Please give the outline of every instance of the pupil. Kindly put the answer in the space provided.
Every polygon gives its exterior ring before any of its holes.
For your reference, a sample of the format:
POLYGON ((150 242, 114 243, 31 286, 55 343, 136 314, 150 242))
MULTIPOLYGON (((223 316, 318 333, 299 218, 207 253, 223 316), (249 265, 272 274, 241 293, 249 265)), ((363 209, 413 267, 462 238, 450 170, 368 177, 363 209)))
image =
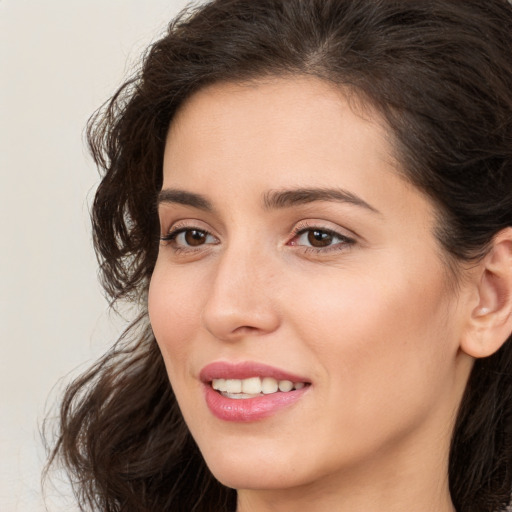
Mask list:
POLYGON ((317 247, 324 247, 330 245, 332 242, 332 235, 323 231, 317 230, 311 230, 308 235, 308 241, 312 246, 317 247))
POLYGON ((185 234, 185 239, 188 245, 193 246, 198 246, 204 243, 206 236, 204 232, 197 230, 188 230, 185 234))

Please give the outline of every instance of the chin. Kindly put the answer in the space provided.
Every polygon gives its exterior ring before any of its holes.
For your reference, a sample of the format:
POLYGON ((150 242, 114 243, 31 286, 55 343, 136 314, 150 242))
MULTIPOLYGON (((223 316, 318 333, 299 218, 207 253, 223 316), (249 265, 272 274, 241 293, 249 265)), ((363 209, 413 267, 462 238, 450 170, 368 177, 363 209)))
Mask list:
POLYGON ((251 461, 241 464, 232 464, 227 461, 223 461, 218 463, 208 464, 208 466, 215 478, 221 483, 227 487, 235 489, 266 490, 274 490, 290 488, 302 485, 307 482, 301 480, 299 476, 290 470, 290 468, 268 467, 274 465, 267 461, 263 464, 255 464, 251 461))
MULTIPOLYGON (((329 473, 329 468, 320 466, 313 460, 307 458, 302 450, 290 450, 290 444, 281 439, 275 441, 247 439, 242 442, 218 443, 212 450, 212 444, 208 443, 206 449, 202 453, 208 467, 216 479, 228 488, 254 490, 283 490, 310 484, 329 473), (231 445, 231 449, 223 449, 231 445)), ((302 446, 301 442, 292 446, 302 446)))

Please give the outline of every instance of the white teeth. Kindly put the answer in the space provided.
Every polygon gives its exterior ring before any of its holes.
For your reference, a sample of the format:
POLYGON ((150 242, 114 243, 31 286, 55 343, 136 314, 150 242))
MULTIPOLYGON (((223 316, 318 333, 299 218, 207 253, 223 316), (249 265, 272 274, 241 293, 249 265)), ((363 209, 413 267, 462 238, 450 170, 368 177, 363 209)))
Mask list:
POLYGON ((278 391, 278 381, 275 379, 270 377, 266 377, 262 379, 262 381, 261 390, 263 394, 270 394, 274 393, 278 391))
POLYGON ((283 380, 278 382, 278 387, 281 392, 287 392, 292 390, 293 388, 293 382, 286 380, 283 380))
POLYGON ((242 381, 237 379, 227 379, 225 382, 225 387, 226 387, 225 391, 229 393, 241 393, 242 391, 242 381))
POLYGON ((250 394, 257 394, 261 393, 261 379, 258 377, 252 377, 254 378, 243 379, 245 380, 241 381, 242 385, 242 389, 243 393, 250 394))
POLYGON ((227 393, 222 393, 224 397, 235 399, 239 399, 254 398, 258 396, 262 396, 258 393, 258 394, 235 393, 231 393, 233 394, 227 393))
POLYGON ((252 377, 245 379, 213 379, 211 384, 212 388, 220 392, 225 396, 232 398, 251 398, 263 394, 271 394, 279 391, 284 392, 288 392, 294 389, 298 390, 305 387, 305 382, 298 382, 294 383, 288 380, 284 380, 278 381, 271 377, 252 377))
POLYGON ((225 390, 225 379, 214 379, 212 382, 212 386, 214 390, 225 390))

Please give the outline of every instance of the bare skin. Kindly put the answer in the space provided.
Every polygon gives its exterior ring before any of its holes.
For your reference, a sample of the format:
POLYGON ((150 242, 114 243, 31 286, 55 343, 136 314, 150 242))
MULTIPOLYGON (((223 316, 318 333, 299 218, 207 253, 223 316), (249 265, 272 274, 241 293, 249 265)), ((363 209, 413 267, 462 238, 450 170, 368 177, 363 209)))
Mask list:
POLYGON ((474 268, 456 288, 434 234, 434 209, 427 197, 400 178, 384 125, 376 114, 359 115, 349 105, 340 90, 310 77, 291 80, 279 79, 243 85, 220 84, 201 90, 185 104, 170 128, 165 152, 163 193, 159 211, 163 238, 149 293, 149 315, 174 390, 187 423, 211 471, 223 483, 238 490, 238 512, 350 512, 377 510, 388 512, 454 512, 448 489, 448 452, 455 416, 473 362, 471 320, 482 305, 482 268, 474 268), (207 406, 200 372, 206 365, 217 361, 233 363, 256 361, 305 377, 309 388, 296 403, 258 421, 241 422, 218 419, 207 406))

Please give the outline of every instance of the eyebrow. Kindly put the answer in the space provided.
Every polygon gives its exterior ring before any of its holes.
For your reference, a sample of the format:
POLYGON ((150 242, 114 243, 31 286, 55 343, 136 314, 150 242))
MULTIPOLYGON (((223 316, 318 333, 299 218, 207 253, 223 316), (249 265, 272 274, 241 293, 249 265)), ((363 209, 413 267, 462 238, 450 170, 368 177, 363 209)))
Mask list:
MULTIPOLYGON (((319 201, 332 201, 351 204, 368 210, 374 213, 381 214, 378 210, 358 196, 348 191, 338 188, 300 188, 289 190, 273 190, 264 194, 263 199, 263 204, 265 209, 269 210, 289 208, 298 205, 311 203, 319 201)), ((157 204, 167 203, 172 204, 179 204, 196 208, 206 211, 212 212, 214 209, 210 201, 202 195, 178 189, 162 189, 158 195, 157 204)))
POLYGON ((306 204, 318 201, 332 201, 351 204, 368 210, 374 213, 381 214, 378 210, 358 196, 348 191, 338 188, 301 188, 290 190, 277 190, 267 192, 264 196, 264 205, 266 209, 276 209, 287 208, 301 204, 306 204))
POLYGON ((157 200, 158 205, 163 203, 174 204, 179 204, 196 208, 210 212, 213 211, 212 204, 202 195, 177 189, 164 189, 159 192, 157 200))

